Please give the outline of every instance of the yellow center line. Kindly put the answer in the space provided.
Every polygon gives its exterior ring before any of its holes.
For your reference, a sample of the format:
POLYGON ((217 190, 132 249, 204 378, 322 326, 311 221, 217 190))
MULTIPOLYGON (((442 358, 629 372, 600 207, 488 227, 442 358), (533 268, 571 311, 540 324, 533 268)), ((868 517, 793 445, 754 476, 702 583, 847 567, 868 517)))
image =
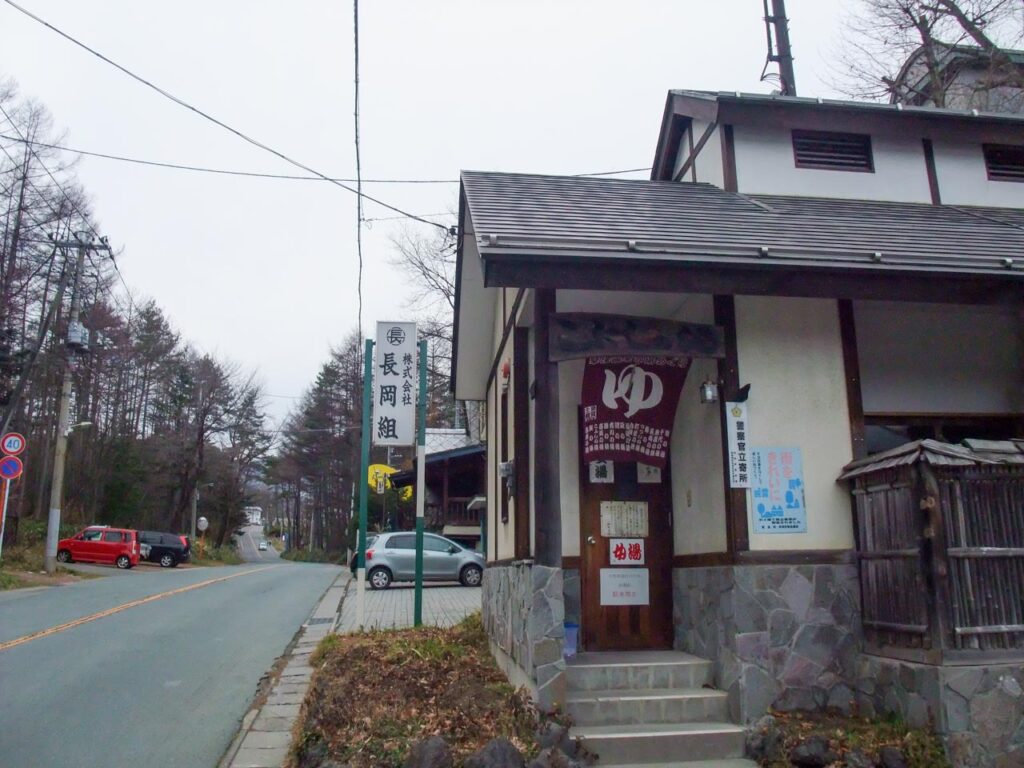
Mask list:
POLYGON ((155 601, 249 574, 256 573, 267 569, 263 567, 240 572, 204 581, 135 600, 58 625, 23 636, 0 644, 0 652, 48 636, 142 605, 155 601))

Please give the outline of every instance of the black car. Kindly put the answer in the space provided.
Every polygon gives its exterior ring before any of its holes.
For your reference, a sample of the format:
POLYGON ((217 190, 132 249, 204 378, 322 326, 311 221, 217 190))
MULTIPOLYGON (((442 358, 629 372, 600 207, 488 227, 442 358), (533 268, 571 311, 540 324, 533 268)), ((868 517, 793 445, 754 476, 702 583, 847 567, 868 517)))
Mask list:
POLYGON ((138 536, 140 543, 149 545, 148 561, 158 563, 163 567, 174 567, 183 562, 187 562, 190 558, 190 544, 187 536, 164 532, 146 531, 139 531, 138 536))

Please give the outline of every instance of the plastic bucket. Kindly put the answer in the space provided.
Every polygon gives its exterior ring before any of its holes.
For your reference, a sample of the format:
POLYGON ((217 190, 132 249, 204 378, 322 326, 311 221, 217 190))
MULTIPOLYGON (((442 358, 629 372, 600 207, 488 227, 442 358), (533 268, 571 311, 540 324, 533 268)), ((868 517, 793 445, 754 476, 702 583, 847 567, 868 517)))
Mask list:
POLYGON ((564 632, 563 655, 566 658, 571 658, 575 656, 577 652, 579 628, 579 624, 572 622, 564 622, 564 632))

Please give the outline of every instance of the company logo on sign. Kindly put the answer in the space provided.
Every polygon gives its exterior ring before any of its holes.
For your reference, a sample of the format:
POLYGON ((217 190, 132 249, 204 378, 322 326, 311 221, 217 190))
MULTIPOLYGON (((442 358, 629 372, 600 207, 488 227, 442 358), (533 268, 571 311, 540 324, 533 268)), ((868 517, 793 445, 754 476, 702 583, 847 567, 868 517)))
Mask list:
POLYGON ((602 400, 607 409, 618 410, 620 398, 626 407, 625 417, 630 418, 639 411, 656 407, 662 400, 664 388, 660 377, 656 374, 645 370, 634 364, 626 366, 617 374, 613 371, 605 369, 605 382, 602 395, 602 400))

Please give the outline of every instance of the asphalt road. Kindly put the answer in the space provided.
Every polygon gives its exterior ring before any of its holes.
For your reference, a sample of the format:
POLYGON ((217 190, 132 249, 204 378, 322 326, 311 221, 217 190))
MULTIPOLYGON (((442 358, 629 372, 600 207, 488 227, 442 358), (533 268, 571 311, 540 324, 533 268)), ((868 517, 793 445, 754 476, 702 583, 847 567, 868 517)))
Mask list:
POLYGON ((267 551, 259 551, 258 544, 265 539, 261 525, 251 525, 243 528, 242 534, 236 537, 239 552, 246 562, 275 562, 280 560, 279 553, 268 543, 267 551))
POLYGON ((217 568, 132 570, 133 578, 104 578, 40 590, 0 592, 0 764, 1 768, 99 767, 143 765, 213 768, 229 744, 263 674, 279 656, 340 569, 334 566, 277 562, 217 568), (5 643, 135 601, 215 579, 225 579, 141 604, 5 648, 5 643))

